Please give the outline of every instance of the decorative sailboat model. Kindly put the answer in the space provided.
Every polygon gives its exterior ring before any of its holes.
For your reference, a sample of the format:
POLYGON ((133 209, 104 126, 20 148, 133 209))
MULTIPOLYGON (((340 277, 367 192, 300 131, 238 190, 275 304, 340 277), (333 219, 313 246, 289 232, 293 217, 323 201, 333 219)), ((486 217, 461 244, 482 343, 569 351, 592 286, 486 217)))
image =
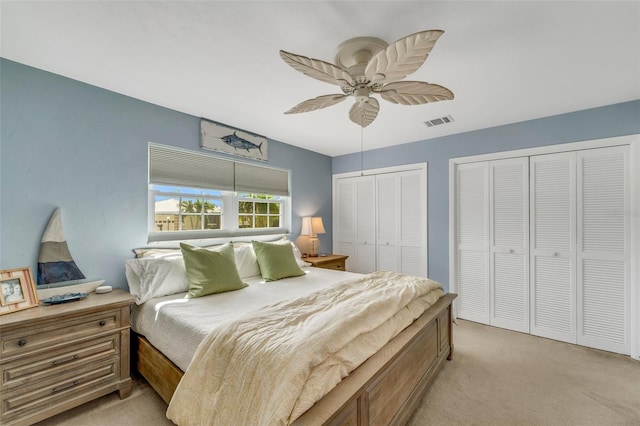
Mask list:
POLYGON ((61 214, 60 208, 56 208, 50 219, 41 239, 40 249, 38 257, 38 264, 37 285, 61 284, 53 288, 37 289, 39 298, 45 303, 62 303, 75 300, 79 300, 87 296, 87 291, 92 291, 104 282, 104 280, 82 283, 77 282, 86 278, 75 262, 70 252, 63 233, 61 214), (43 296, 49 299, 42 300, 43 296), (67 285, 72 283, 77 285, 67 285))
POLYGON ((38 270, 37 285, 56 283, 84 279, 86 278, 77 266, 68 248, 68 246, 63 234, 60 208, 57 208, 51 217, 42 237, 38 259, 38 270))

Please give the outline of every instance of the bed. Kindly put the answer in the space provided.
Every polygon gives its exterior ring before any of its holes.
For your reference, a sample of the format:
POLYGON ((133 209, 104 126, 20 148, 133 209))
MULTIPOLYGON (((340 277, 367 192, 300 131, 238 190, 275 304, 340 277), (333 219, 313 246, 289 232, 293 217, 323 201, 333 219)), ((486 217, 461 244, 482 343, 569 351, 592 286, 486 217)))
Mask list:
MULTIPOLYGON (((238 291, 232 291, 186 300, 184 292, 144 298, 133 310, 132 317, 134 366, 169 405, 169 414, 180 399, 189 400, 191 396, 184 390, 173 398, 174 392, 190 380, 189 367, 195 372, 190 376, 202 376, 204 358, 197 351, 217 328, 264 306, 277 306, 314 295, 332 291, 340 286, 365 280, 364 276, 346 272, 306 267, 301 260, 297 259, 304 272, 302 276, 288 278, 266 283, 261 276, 244 276, 243 281, 249 285, 238 291)), ((275 423, 300 425, 315 424, 403 424, 408 420, 445 360, 451 358, 453 351, 451 331, 451 304, 456 295, 447 294, 433 300, 425 311, 414 315, 408 326, 402 325, 402 330, 392 332, 392 338, 381 345, 361 363, 327 391, 322 391, 320 398, 312 401, 311 407, 302 406, 302 412, 289 419, 279 420, 275 423)), ((210 420, 203 420, 201 413, 200 418, 192 422, 184 417, 173 417, 178 424, 215 424, 210 420)), ((236 262, 241 273, 243 260, 236 246, 236 262)), ((206 386, 206 382, 195 382, 198 390, 206 386)), ((343 294, 345 290, 336 290, 336 294, 343 294)), ((227 347, 236 347, 235 342, 227 347)), ((255 268, 245 274, 255 272, 255 268)))

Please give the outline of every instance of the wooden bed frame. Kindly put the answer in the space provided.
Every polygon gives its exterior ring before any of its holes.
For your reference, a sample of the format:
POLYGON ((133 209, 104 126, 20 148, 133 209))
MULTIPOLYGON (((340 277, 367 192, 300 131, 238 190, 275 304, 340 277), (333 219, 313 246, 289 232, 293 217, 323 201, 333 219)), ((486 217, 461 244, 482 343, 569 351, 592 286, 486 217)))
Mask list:
MULTIPOLYGON (((376 425, 405 424, 419 404, 429 385, 443 365, 445 359, 451 360, 453 352, 452 327, 452 302, 457 295, 449 293, 443 296, 420 317, 355 370, 292 424, 296 426, 309 425, 376 425)), ((140 335, 134 335, 132 352, 134 356, 133 365, 168 404, 183 374, 181 370, 140 335)))

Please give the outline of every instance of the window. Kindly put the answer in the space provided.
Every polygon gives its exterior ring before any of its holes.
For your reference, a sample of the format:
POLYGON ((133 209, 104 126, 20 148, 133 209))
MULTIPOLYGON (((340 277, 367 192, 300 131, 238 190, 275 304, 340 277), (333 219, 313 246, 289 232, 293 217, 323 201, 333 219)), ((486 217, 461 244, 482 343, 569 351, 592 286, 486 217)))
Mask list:
POLYGON ((222 207, 221 191, 151 184, 151 191, 153 195, 154 211, 154 232, 205 230, 221 229, 222 207))
POLYGON ((277 234, 288 232, 290 220, 289 196, 289 172, 252 164, 237 162, 203 154, 150 144, 149 149, 150 160, 149 177, 149 241, 221 237, 240 235, 277 234))
POLYGON ((280 197, 269 195, 245 193, 238 195, 238 228, 279 228, 281 221, 281 204, 280 197))

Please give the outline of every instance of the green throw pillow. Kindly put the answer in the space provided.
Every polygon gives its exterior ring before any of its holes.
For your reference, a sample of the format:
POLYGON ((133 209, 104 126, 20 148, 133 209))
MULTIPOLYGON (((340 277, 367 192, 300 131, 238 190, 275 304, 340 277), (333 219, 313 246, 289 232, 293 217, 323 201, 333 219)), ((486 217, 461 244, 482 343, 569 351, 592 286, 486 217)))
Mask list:
POLYGON ((304 275, 305 273, 298 265, 295 259, 292 244, 283 244, 252 241, 252 243, 260 269, 262 277, 267 281, 273 281, 285 278, 304 275))
POLYGON ((233 247, 230 242, 214 249, 209 249, 194 247, 182 242, 180 245, 185 265, 189 286, 188 298, 194 298, 211 294, 241 289, 248 286, 248 285, 242 281, 235 265, 233 247))

